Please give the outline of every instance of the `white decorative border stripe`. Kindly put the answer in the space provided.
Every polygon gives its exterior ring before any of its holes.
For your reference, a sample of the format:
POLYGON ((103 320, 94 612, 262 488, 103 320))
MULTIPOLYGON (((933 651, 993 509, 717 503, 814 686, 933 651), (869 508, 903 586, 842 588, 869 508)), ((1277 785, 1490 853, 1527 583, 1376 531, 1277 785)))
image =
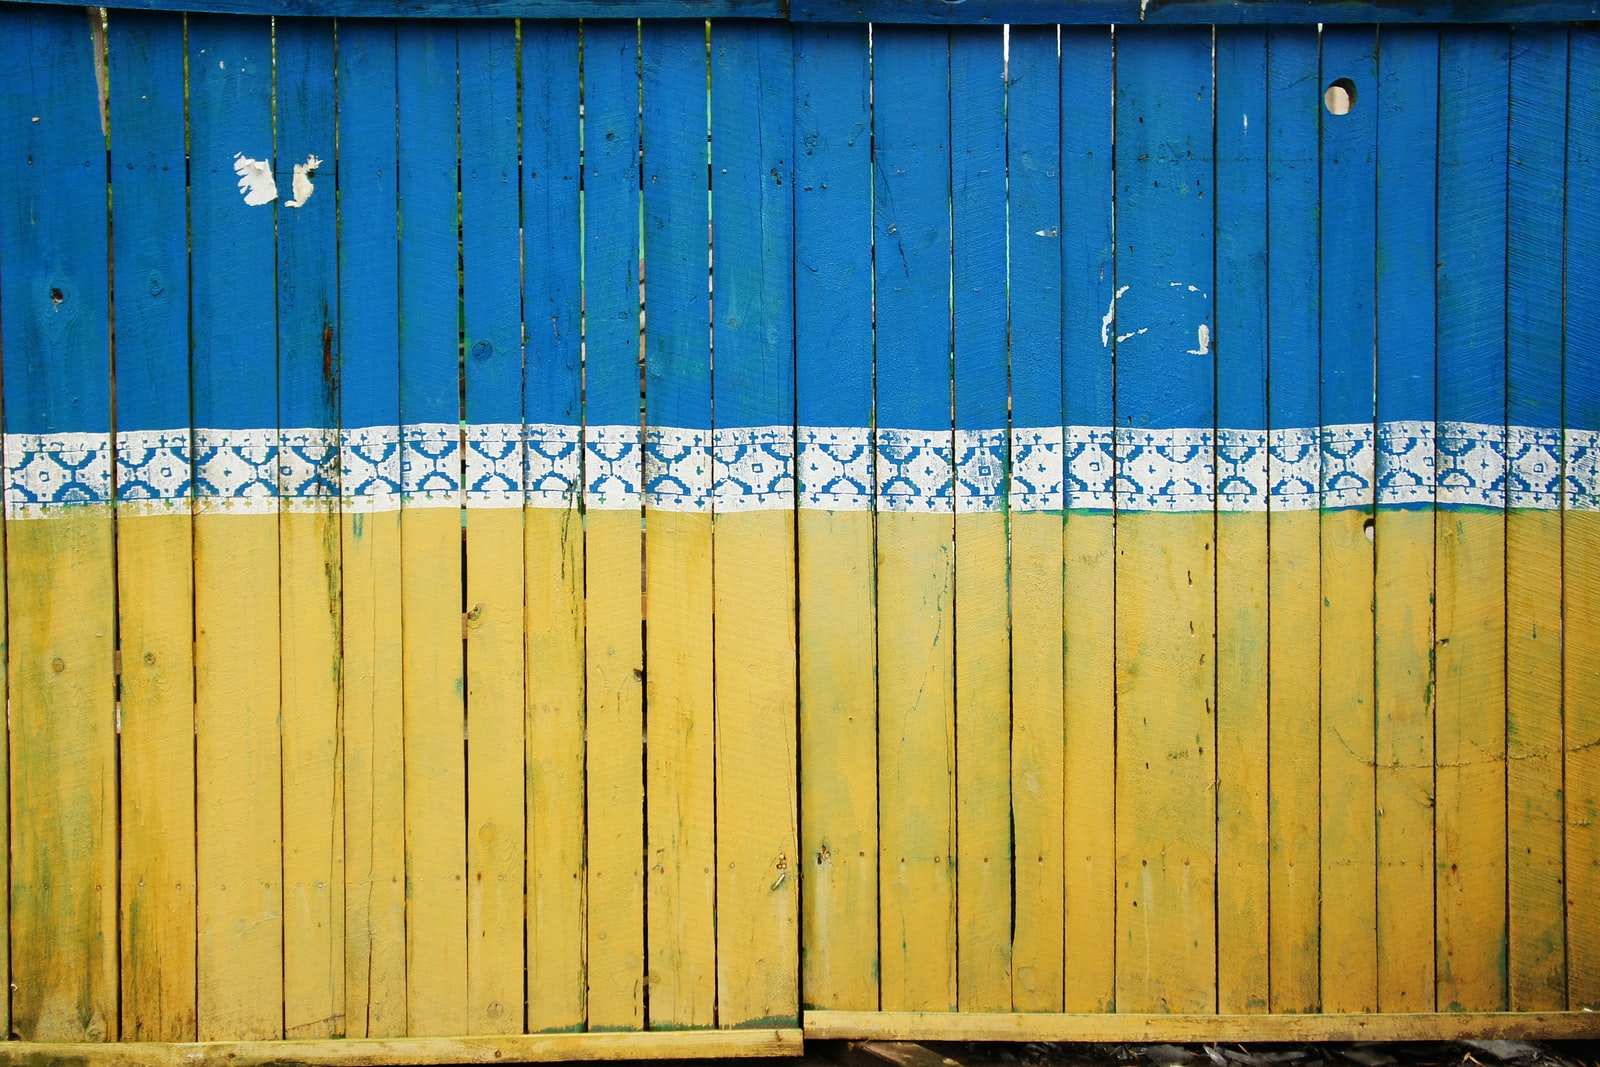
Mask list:
POLYGON ((440 507, 459 508, 463 503, 462 480, 462 440, 464 433, 459 423, 420 423, 402 426, 401 433, 400 480, 404 507, 440 507))
POLYGON ((879 428, 875 436, 875 457, 877 481, 877 503, 880 511, 934 514, 950 514, 954 512, 953 430, 900 430, 879 428))
POLYGON ((1064 433, 1065 507, 1077 510, 1111 510, 1115 503, 1115 435, 1112 429, 1103 427, 1067 426, 1064 433))
POLYGON ((792 509, 795 504, 795 452, 794 431, 790 426, 717 429, 713 434, 713 510, 718 513, 792 509))
POLYGON ((468 424, 465 433, 465 496, 467 506, 511 508, 522 508, 525 498, 525 432, 522 424, 468 424))
POLYGON ((1564 505, 1568 510, 1600 511, 1600 431, 1588 430, 1567 430, 1564 434, 1565 476, 1562 487, 1564 505))
POLYGON ((279 492, 280 506, 284 511, 307 512, 325 512, 337 510, 340 491, 339 463, 342 457, 340 433, 332 428, 281 429, 279 443, 279 492))
POLYGON ((85 504, 102 504, 109 501, 111 484, 110 433, 59 433, 55 434, 6 434, 4 441, 4 494, 7 516, 13 518, 46 517, 53 509, 85 504))
POLYGON ((690 429, 653 427, 646 430, 644 464, 644 508, 677 512, 709 514, 711 510, 711 492, 713 481, 711 448, 712 434, 709 429, 690 429))
POLYGON ((1379 505, 1401 505, 1428 504, 1434 501, 1436 485, 1435 470, 1436 426, 1432 421, 1393 421, 1379 424, 1377 439, 1377 501, 1379 505))
POLYGON ((641 505, 641 488, 643 468, 639 426, 625 424, 588 426, 583 429, 583 477, 585 506, 589 509, 608 510, 637 510, 641 505))
POLYGON ((955 509, 958 514, 993 512, 999 509, 1006 496, 1007 441, 1009 436, 1006 430, 958 430, 954 434, 955 462, 955 509))
POLYGON ((797 471, 800 507, 836 511, 866 511, 872 508, 874 482, 871 431, 863 427, 800 427, 798 433, 798 454, 797 471))
POLYGON ((1215 474, 1213 433, 1208 430, 1144 430, 1119 427, 1115 433, 1117 506, 1124 510, 1171 512, 1211 510, 1214 498, 1215 474))
POLYGON ((193 434, 196 513, 275 514, 279 508, 278 456, 279 429, 221 429, 197 428, 193 434))
POLYGON ((1010 435, 1011 453, 1010 479, 1007 484, 1008 506, 1011 511, 1058 511, 1064 508, 1063 434, 1060 427, 1013 428, 1010 435))
POLYGON ((528 506, 567 509, 575 505, 578 488, 582 483, 582 432, 579 427, 559 424, 528 424, 525 428, 526 454, 526 489, 528 506))
POLYGON ((400 431, 398 426, 357 427, 341 433, 341 491, 344 510, 355 514, 366 514, 398 510, 401 497, 401 464, 400 431))

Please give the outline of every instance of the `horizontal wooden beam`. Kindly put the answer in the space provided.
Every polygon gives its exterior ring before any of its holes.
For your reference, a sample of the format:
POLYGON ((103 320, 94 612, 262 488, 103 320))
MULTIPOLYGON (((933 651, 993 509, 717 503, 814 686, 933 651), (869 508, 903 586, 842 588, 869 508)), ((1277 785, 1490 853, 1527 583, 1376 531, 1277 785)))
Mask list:
POLYGON ((94 1043, 0 1042, 0 1065, 23 1067, 72 1064, 76 1067, 262 1067, 286 1064, 338 1067, 374 1067, 379 1064, 418 1067, 449 1064, 691 1059, 798 1056, 803 1052, 800 1029, 757 1029, 517 1035, 512 1036, 175 1043, 94 1043))
MULTIPOLYGON (((1600 19, 1600 0, 122 0, 111 7, 141 10, 179 10, 208 13, 351 18, 747 18, 833 23, 1032 24, 1122 25, 1372 23, 1511 23, 1562 22, 1600 19)), ((0 4, 38 2, 82 6, 80 0, 0 0, 0 4)))
POLYGON ((1158 1042, 1423 1041, 1477 1039, 1567 1040, 1600 1038, 1600 1012, 1250 1015, 958 1013, 809 1011, 804 1014, 803 1027, 807 1040, 981 1041, 1158 1042))

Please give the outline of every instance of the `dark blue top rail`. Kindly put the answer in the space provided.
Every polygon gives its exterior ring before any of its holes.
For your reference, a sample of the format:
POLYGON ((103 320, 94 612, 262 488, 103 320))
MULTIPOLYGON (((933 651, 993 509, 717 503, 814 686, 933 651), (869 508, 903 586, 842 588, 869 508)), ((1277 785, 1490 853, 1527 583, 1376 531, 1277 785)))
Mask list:
MULTIPOLYGON (((1600 20, 1600 0, 125 0, 109 6, 134 9, 287 16, 466 18, 751 18, 814 22, 857 22, 957 24, 1146 24, 1467 23, 1519 23, 1600 20)), ((71 4, 75 0, 42 0, 47 3, 71 4)))

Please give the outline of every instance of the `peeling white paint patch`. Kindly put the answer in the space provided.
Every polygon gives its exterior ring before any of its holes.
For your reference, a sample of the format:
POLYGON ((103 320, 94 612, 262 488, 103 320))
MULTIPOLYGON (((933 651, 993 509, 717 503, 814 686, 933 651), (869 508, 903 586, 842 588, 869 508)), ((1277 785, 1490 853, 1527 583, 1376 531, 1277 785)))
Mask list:
POLYGON ((1129 291, 1129 286, 1125 285, 1118 289, 1114 295, 1106 313, 1103 318, 1101 333, 1103 347, 1109 347, 1110 339, 1110 328, 1115 315, 1116 301, 1129 291))
POLYGON ((1059 231, 1057 227, 1049 227, 1051 228, 1035 231, 1035 235, 1041 237, 1055 237, 1059 236, 1059 231))
POLYGON ((304 205, 314 191, 312 179, 323 162, 313 154, 308 156, 304 164, 295 164, 293 169, 292 190, 294 199, 285 202, 285 207, 298 208, 304 205))
POLYGON ((1242 117, 1243 124, 1243 128, 1247 133, 1248 129, 1248 115, 1244 114, 1242 117))
POLYGON ((1149 0, 1141 0, 1140 7, 1140 20, 1144 21, 1149 0))
POLYGON ((1210 334, 1208 325, 1203 323, 1198 326, 1197 333, 1197 348, 1189 351, 1189 354, 1202 355, 1209 355, 1210 334))
POLYGON ((239 178, 238 187, 248 206, 258 206, 268 204, 278 196, 275 180, 268 162, 254 159, 237 152, 234 158, 234 169, 239 178))
POLYGON ((1123 342, 1135 336, 1144 334, 1148 332, 1149 328, 1147 327, 1125 334, 1119 334, 1116 339, 1119 343, 1123 342))

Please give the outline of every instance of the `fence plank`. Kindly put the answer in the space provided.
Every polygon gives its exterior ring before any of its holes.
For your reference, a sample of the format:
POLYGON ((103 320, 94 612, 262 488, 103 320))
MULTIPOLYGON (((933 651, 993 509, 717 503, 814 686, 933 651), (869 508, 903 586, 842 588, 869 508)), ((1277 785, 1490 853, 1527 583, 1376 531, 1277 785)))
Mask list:
POLYGON ((795 315, 797 454, 797 625, 799 706, 802 903, 801 988, 807 1006, 873 1011, 879 1004, 878 816, 873 483, 871 441, 873 368, 871 144, 868 35, 864 27, 801 27, 795 30, 795 315))
POLYGON ((279 619, 277 371, 274 334, 260 327, 275 316, 274 204, 268 197, 273 144, 271 37, 266 21, 197 16, 189 20, 191 314, 196 467, 195 568, 198 939, 198 1034, 201 1039, 257 1039, 283 1036, 283 927, 279 619), (237 332, 234 323, 256 328, 237 332))
POLYGON ((886 1010, 950 1010, 956 1002, 956 895, 951 865, 955 843, 951 471, 950 318, 945 300, 928 301, 927 294, 950 291, 948 33, 938 29, 896 27, 873 33, 875 169, 876 395, 879 764, 881 1005, 886 1010))
POLYGON ((118 12, 108 26, 108 72, 114 119, 111 124, 112 194, 119 207, 113 232, 114 290, 119 294, 117 331, 118 427, 118 626, 123 655, 120 752, 122 941, 122 1034, 126 1039, 178 1041, 195 1039, 195 849, 173 844, 192 841, 195 832, 192 523, 189 412, 189 313, 184 156, 183 16, 118 12))

